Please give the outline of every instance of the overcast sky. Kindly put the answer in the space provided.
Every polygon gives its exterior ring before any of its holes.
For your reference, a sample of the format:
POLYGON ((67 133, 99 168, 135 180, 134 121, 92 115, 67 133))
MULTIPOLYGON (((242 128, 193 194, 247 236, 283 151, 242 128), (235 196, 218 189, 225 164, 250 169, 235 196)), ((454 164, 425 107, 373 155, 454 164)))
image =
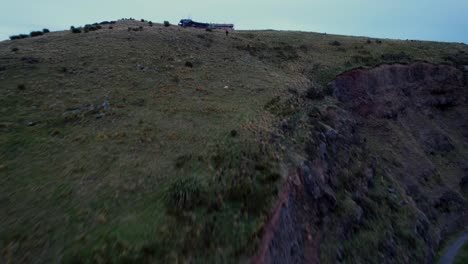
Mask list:
POLYGON ((125 17, 142 18, 156 22, 169 21, 176 24, 181 18, 187 17, 204 22, 225 22, 234 23, 237 29, 265 29, 296 30, 388 38, 430 40, 468 43, 468 0, 288 0, 200 0, 196 1, 178 0, 90 0, 69 1, 65 0, 0 0, 0 39, 5 39, 14 34, 25 33, 44 28, 55 30, 67 29, 72 25, 76 26, 106 20, 114 20, 125 17))

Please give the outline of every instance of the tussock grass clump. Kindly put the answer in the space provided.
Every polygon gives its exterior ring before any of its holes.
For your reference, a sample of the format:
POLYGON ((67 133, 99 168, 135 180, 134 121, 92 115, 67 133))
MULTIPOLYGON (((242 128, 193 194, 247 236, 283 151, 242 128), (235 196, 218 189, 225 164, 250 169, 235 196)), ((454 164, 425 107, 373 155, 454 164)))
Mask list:
POLYGON ((164 202, 169 210, 181 211, 194 209, 197 206, 207 201, 207 189, 206 185, 198 175, 194 175, 192 176, 178 177, 173 180, 169 185, 166 190, 164 196, 164 202))

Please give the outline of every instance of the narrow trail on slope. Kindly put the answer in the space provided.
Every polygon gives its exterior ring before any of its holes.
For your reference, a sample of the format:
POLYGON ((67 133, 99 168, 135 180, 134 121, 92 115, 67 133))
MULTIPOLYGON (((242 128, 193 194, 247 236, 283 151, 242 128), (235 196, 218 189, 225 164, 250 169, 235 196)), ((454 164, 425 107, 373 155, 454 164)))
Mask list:
POLYGON ((466 232, 460 236, 445 249, 439 263, 442 264, 450 264, 454 263, 455 258, 460 250, 463 246, 464 244, 468 242, 468 232, 466 232))

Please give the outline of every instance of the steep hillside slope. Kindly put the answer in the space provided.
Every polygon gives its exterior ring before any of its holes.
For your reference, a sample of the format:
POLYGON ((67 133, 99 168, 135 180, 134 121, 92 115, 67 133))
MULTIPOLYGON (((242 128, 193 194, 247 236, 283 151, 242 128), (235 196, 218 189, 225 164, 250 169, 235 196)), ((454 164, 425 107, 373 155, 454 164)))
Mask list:
POLYGON ((442 239, 451 233, 463 228, 466 222, 467 162, 467 78, 462 66, 468 65, 467 45, 414 41, 381 40, 299 32, 258 31, 212 32, 127 20, 86 33, 54 32, 42 36, 0 43, 0 233, 1 260, 24 263, 77 262, 282 262, 400 262, 431 261, 442 239))

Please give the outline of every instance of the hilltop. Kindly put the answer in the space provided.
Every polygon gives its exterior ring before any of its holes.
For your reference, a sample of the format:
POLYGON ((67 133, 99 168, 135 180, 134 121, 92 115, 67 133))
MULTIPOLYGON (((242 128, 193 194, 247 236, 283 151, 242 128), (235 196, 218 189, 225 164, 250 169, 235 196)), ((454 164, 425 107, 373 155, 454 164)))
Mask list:
POLYGON ((374 263, 411 263, 432 262, 443 240, 466 227, 468 175, 468 77, 464 68, 468 63, 468 46, 463 44, 381 39, 288 31, 209 31, 130 20, 121 20, 94 30, 50 32, 40 36, 0 42, 0 232, 1 260, 14 263, 87 262, 272 262, 276 261, 374 263))

